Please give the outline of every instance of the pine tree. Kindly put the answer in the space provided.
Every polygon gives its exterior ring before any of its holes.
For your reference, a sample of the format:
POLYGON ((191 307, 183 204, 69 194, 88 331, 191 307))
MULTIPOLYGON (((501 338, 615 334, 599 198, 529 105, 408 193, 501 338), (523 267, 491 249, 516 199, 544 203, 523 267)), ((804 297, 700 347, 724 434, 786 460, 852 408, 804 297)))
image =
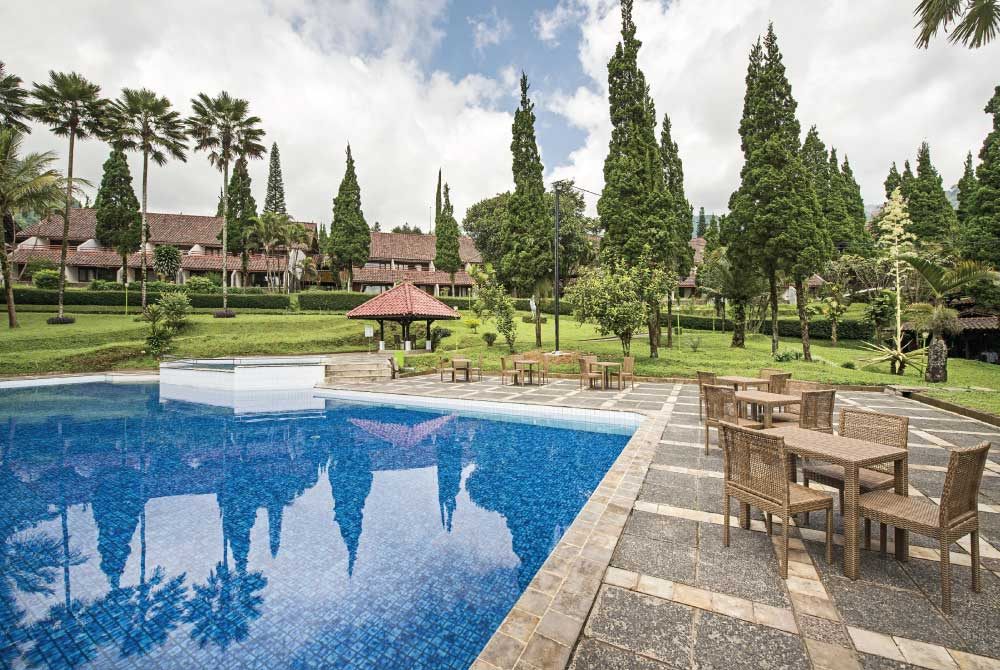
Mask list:
POLYGON ((346 170, 333 204, 333 215, 327 252, 336 266, 347 271, 348 277, 348 290, 353 290, 353 268, 367 262, 370 252, 370 232, 362 211, 361 202, 361 192, 356 173, 356 168, 349 144, 346 151, 346 170))
POLYGON ((967 222, 975 199, 975 194, 978 184, 973 166, 973 159, 971 151, 968 152, 964 167, 963 175, 957 184, 957 195, 958 205, 956 213, 959 224, 964 226, 967 222))
POLYGON ((992 116, 992 129, 985 139, 978 155, 980 162, 975 172, 978 184, 966 224, 963 229, 962 244, 965 258, 987 262, 995 268, 1000 267, 1000 246, 997 242, 1000 238, 1000 86, 997 86, 984 111, 992 116))
MULTIPOLYGON (((248 280, 249 255, 253 244, 254 219, 258 214, 256 202, 252 194, 251 179, 248 172, 246 159, 241 157, 236 161, 228 188, 228 209, 225 224, 227 232, 228 253, 240 254, 243 282, 245 286, 248 280)), ((218 238, 222 240, 221 230, 218 238)))
POLYGON ((713 214, 710 219, 709 225, 705 235, 704 234, 705 242, 704 254, 707 255, 720 246, 720 233, 721 221, 725 218, 724 214, 718 217, 713 214))
POLYGON ((851 238, 848 213, 844 197, 845 186, 843 176, 840 172, 836 148, 831 147, 829 157, 828 170, 829 180, 825 199, 822 205, 828 228, 836 249, 841 252, 847 249, 851 238))
POLYGON ((699 212, 696 230, 695 237, 703 238, 707 231, 707 221, 704 207, 703 206, 699 208, 699 212))
POLYGON ((901 186, 901 177, 899 173, 895 161, 891 165, 889 172, 884 182, 885 193, 885 197, 887 201, 891 198, 893 191, 901 186))
POLYGON ((273 142, 270 154, 269 171, 264 207, 263 211, 281 214, 287 214, 286 207, 282 172, 278 145, 273 142))
POLYGON ((450 189, 445 183, 441 213, 435 221, 436 253, 434 261, 435 269, 449 274, 450 278, 451 290, 450 294, 454 297, 455 287, 455 274, 462 266, 459 250, 459 229, 450 199, 450 189))
POLYGON ((918 248, 925 248, 929 245, 950 245, 958 229, 958 223, 956 215, 948 200, 942 184, 942 179, 931 162, 928 142, 921 143, 918 153, 916 177, 912 181, 908 194, 904 188, 910 220, 910 233, 914 235, 918 248))
POLYGON ((803 143, 801 153, 802 160, 811 177, 817 197, 824 206, 824 212, 830 188, 830 170, 829 155, 823 142, 820 137, 816 126, 814 125, 809 130, 803 143))
MULTIPOLYGON (((666 231, 661 246, 655 248, 665 260, 665 267, 680 277, 687 277, 693 262, 693 250, 689 243, 693 209, 685 195, 683 165, 677 143, 672 139, 669 115, 664 114, 661 127, 660 144, 660 157, 663 168, 663 180, 668 194, 672 202, 674 216, 666 221, 666 231)), ((650 305, 649 309, 651 320, 651 344, 659 343, 660 323, 659 304, 650 305)), ((667 347, 673 347, 673 330, 672 323, 674 287, 670 287, 667 296, 667 347)), ((670 207, 671 203, 665 202, 664 207, 670 207)), ((705 216, 703 207, 701 217, 705 216)))
POLYGON ((224 193, 222 188, 220 188, 217 204, 216 217, 219 218, 223 218, 224 214, 224 193))
POLYGON ((909 196, 912 191, 913 184, 915 179, 913 174, 909 160, 908 159, 904 161, 904 169, 900 178, 899 187, 904 200, 908 199, 909 196))
MULTIPOLYGON (((435 205, 434 218, 435 226, 442 213, 442 170, 439 168, 435 199, 435 205)), ((432 234, 436 231, 432 230, 432 234)))
POLYGON ((859 254, 866 253, 871 247, 871 240, 865 228, 867 218, 865 206, 860 187, 854 175, 846 153, 841 168, 843 191, 843 199, 847 215, 850 237, 849 251, 859 254))
POLYGON ((132 179, 125 153, 114 148, 104 164, 101 183, 94 203, 96 222, 96 238, 104 246, 113 247, 122 259, 122 282, 128 283, 127 263, 128 256, 139 250, 141 235, 141 215, 139 202, 132 185, 132 179))
POLYGON ((514 115, 511 146, 513 179, 515 187, 508 204, 507 229, 501 232, 503 251, 501 266, 502 274, 510 280, 519 291, 530 292, 535 302, 535 345, 541 347, 541 320, 539 306, 541 286, 550 278, 553 271, 553 255, 552 244, 554 220, 546 205, 542 166, 536 140, 534 105, 528 96, 529 84, 526 76, 523 72, 520 82, 520 104, 514 115))

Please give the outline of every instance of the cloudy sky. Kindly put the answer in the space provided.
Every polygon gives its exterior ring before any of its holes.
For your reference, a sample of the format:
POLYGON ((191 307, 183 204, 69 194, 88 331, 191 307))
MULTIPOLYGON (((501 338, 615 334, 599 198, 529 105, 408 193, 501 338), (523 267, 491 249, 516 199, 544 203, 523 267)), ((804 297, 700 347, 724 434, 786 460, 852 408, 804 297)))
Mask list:
MULTIPOLYGON (((289 211, 300 220, 329 222, 333 196, 343 174, 345 146, 350 142, 356 157, 366 218, 387 228, 406 222, 426 227, 439 165, 450 183, 459 218, 470 203, 511 187, 509 141, 519 71, 527 71, 538 112, 537 131, 548 180, 567 177, 596 192, 602 187, 602 165, 610 133, 606 96, 606 64, 620 33, 619 7, 609 0, 451 0, 185 0, 134 2, 107 0, 52 0, 34 3, 0 3, 0 25, 5 26, 1 60, 27 82, 42 81, 49 69, 76 70, 102 85, 105 95, 117 96, 122 86, 148 87, 168 97, 186 115, 193 95, 224 90, 248 100, 272 140, 280 146, 289 211)), ((958 179, 966 151, 977 152, 990 124, 982 109, 1000 79, 1000 43, 974 52, 939 40, 927 51, 914 48, 911 12, 917 0, 835 0, 805 3, 794 0, 637 0, 635 16, 642 45, 640 60, 660 114, 669 112, 684 161, 688 196, 695 206, 722 213, 737 182, 741 159, 737 134, 749 46, 773 19, 804 130, 815 123, 826 143, 849 155, 867 203, 879 203, 888 163, 913 157, 921 140, 930 142, 933 159, 948 187, 958 179)), ((221 180, 202 154, 190 154, 187 162, 152 169, 149 207, 154 210, 213 214, 221 180)), ((108 148, 93 140, 79 146, 75 171, 97 183, 108 148)), ((65 154, 66 142, 37 127, 27 147, 65 154)), ((258 202, 263 203, 267 160, 251 165, 258 202)))

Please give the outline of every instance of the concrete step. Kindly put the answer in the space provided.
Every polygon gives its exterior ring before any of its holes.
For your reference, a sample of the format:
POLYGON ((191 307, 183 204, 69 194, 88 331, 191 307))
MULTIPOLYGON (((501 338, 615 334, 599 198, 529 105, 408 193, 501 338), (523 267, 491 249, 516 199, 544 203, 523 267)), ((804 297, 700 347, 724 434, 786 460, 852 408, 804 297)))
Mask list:
POLYGON ((327 384, 337 386, 335 385, 358 383, 363 383, 385 381, 391 381, 391 375, 377 375, 355 374, 353 375, 342 375, 333 377, 327 376, 324 383, 316 386, 322 387, 327 384))

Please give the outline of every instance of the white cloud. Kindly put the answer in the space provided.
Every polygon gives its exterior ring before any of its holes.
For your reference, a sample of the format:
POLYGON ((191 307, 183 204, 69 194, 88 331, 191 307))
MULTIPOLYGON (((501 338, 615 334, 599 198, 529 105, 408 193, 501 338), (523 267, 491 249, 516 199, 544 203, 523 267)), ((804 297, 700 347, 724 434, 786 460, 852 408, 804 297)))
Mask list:
POLYGON ((476 17, 467 17, 467 21, 472 28, 475 49, 481 53, 489 46, 497 45, 511 33, 511 25, 507 19, 499 15, 497 8, 493 7, 490 12, 476 17))
POLYGON ((572 0, 560 0, 556 6, 549 10, 540 10, 535 13, 535 32, 539 39, 548 46, 553 48, 559 46, 559 34, 567 26, 581 18, 586 13, 572 0))
MULTIPOLYGON (((507 155, 511 120, 504 85, 496 79, 474 74, 457 80, 443 73, 426 71, 425 59, 440 39, 439 24, 445 1, 390 0, 380 11, 359 0, 331 4, 310 0, 260 0, 236 3, 219 0, 174 2, 166 12, 162 3, 117 3, 60 0, 46 3, 0 4, 0 25, 6 26, 3 57, 9 69, 27 82, 44 80, 49 69, 74 70, 101 84, 106 95, 117 96, 122 86, 145 86, 169 97, 184 115, 190 112, 189 100, 200 92, 216 93, 223 89, 250 101, 251 111, 262 118, 268 147, 273 140, 280 146, 289 212, 301 220, 330 222, 333 198, 343 174, 345 146, 350 142, 357 163, 364 211, 369 222, 380 221, 384 229, 405 221, 426 227, 428 206, 432 204, 438 165, 451 185, 458 215, 482 196, 510 188, 509 162, 482 158, 507 155)), ((153 210, 204 214, 214 212, 222 178, 201 154, 189 153, 187 164, 176 162, 150 170, 150 206, 153 210)), ((77 144, 75 172, 97 184, 108 148, 95 140, 77 144)), ((39 126, 27 140, 27 150, 54 150, 64 157, 67 143, 39 126)), ((267 160, 251 164, 257 202, 262 203, 266 186, 267 160)), ((139 161, 132 157, 133 179, 139 184, 139 161)))
MULTIPOLYGON (((867 203, 879 203, 884 196, 881 185, 891 161, 914 157, 920 141, 929 140, 933 159, 947 187, 958 181, 966 151, 976 153, 991 124, 982 109, 995 87, 1000 42, 979 50, 968 50, 939 39, 926 51, 913 47, 912 0, 896 0, 878 3, 848 0, 825 3, 801 3, 788 0, 760 0, 733 3, 727 0, 678 0, 670 3, 638 0, 634 13, 642 46, 639 59, 660 114, 669 113, 684 162, 687 193, 694 206, 722 212, 738 182, 742 159, 737 131, 741 114, 748 50, 773 19, 804 132, 815 123, 825 143, 836 146, 841 159, 847 152, 867 203)), ((548 179, 574 177, 580 185, 599 190, 610 131, 607 109, 606 65, 620 36, 620 8, 603 0, 588 0, 578 58, 591 83, 588 87, 548 95, 547 108, 562 115, 569 123, 586 131, 586 140, 564 163, 552 169, 548 179)))

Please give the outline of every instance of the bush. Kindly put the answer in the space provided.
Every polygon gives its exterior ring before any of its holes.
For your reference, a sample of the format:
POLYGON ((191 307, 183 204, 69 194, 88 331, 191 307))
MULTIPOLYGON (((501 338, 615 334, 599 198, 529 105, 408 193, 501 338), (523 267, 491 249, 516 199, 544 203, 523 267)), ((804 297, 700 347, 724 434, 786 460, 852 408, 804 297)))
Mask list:
POLYGON ((160 298, 157 304, 162 312, 166 326, 174 331, 179 330, 185 326, 191 309, 191 305, 190 300, 186 294, 182 292, 169 292, 163 294, 160 298))
POLYGON ((50 325, 63 325, 75 323, 75 318, 68 316, 55 316, 47 319, 46 323, 50 325))
POLYGON ((462 323, 467 327, 474 333, 476 333, 478 328, 482 325, 481 319, 470 317, 467 318, 463 319, 462 323))
MULTIPOLYGON (((522 322, 530 324, 534 324, 534 320, 531 315, 522 316, 522 322)), ((547 323, 547 317, 542 317, 540 321, 543 325, 547 323)))
POLYGON ((488 347, 492 347, 497 339, 497 333, 491 332, 487 332, 482 335, 482 339, 485 341, 488 347))
POLYGON ((124 285, 121 283, 104 280, 96 279, 91 281, 86 290, 97 291, 120 291, 124 290, 124 285))
POLYGON ((222 309, 214 311, 213 315, 214 318, 235 318, 236 314, 233 310, 229 309, 222 309))
POLYGON ((200 276, 192 276, 183 284, 184 289, 190 293, 203 293, 207 294, 219 292, 221 290, 219 286, 206 277, 200 276))
POLYGON ((788 362, 801 359, 802 355, 801 351, 782 350, 775 354, 773 358, 777 362, 788 362))
POLYGON ((298 298, 300 309, 305 310, 336 311, 347 311, 371 299, 374 295, 355 292, 341 291, 311 291, 306 293, 300 294, 298 298))
MULTIPOLYGON (((723 319, 706 316, 681 315, 679 319, 681 327, 696 330, 709 330, 731 332, 733 328, 733 321, 727 317, 723 326, 723 319)), ((839 320, 838 325, 838 340, 863 340, 870 339, 872 335, 872 326, 869 322, 857 320, 839 320)), ((831 325, 828 319, 811 319, 809 323, 810 337, 814 339, 830 339, 831 325)), ((798 319, 779 319, 778 324, 779 336, 801 338, 801 329, 798 319)), ((771 325, 769 316, 761 326, 761 333, 767 335, 771 334, 771 325)), ((670 325, 676 326, 679 317, 675 314, 670 325)), ((664 326, 668 326, 665 313, 660 321, 664 326)), ((563 311, 566 303, 560 303, 560 314, 569 314, 563 311)))
POLYGON ((840 367, 847 369, 853 370, 857 368, 855 362, 851 361, 846 361, 842 363, 840 367))
POLYGON ((45 259, 32 259, 27 262, 25 269, 25 273, 28 278, 32 278, 33 274, 42 270, 58 270, 58 264, 52 261, 45 259))
POLYGON ((431 343, 432 351, 436 351, 441 340, 452 335, 452 330, 442 327, 433 327, 431 330, 431 343))
MULTIPOLYGON (((290 296, 286 294, 236 294, 228 296, 229 307, 252 309, 289 309, 291 304, 290 296)), ((69 305, 88 305, 121 306, 125 305, 125 292, 109 290, 105 291, 67 290, 65 294, 64 304, 69 305)), ((58 291, 27 288, 14 288, 15 299, 18 304, 51 305, 58 304, 58 291)), ((220 308, 222 304, 222 294, 206 294, 188 293, 192 308, 220 308)), ((138 304, 138 288, 129 288, 129 304, 138 304)), ((163 293, 147 290, 147 303, 156 302, 163 293)), ((181 288, 174 284, 165 284, 169 289, 166 293, 177 292, 181 288)))
POLYGON ((701 338, 697 336, 693 336, 687 340, 688 345, 693 353, 697 353, 701 345, 701 338))
POLYGON ((146 344, 147 352, 157 357, 167 350, 173 333, 170 328, 165 322, 165 314, 163 309, 157 304, 153 304, 148 306, 142 317, 145 321, 149 323, 149 332, 146 338, 146 344))
POLYGON ((32 281, 35 287, 41 289, 58 289, 60 273, 56 269, 41 269, 32 274, 32 281))

